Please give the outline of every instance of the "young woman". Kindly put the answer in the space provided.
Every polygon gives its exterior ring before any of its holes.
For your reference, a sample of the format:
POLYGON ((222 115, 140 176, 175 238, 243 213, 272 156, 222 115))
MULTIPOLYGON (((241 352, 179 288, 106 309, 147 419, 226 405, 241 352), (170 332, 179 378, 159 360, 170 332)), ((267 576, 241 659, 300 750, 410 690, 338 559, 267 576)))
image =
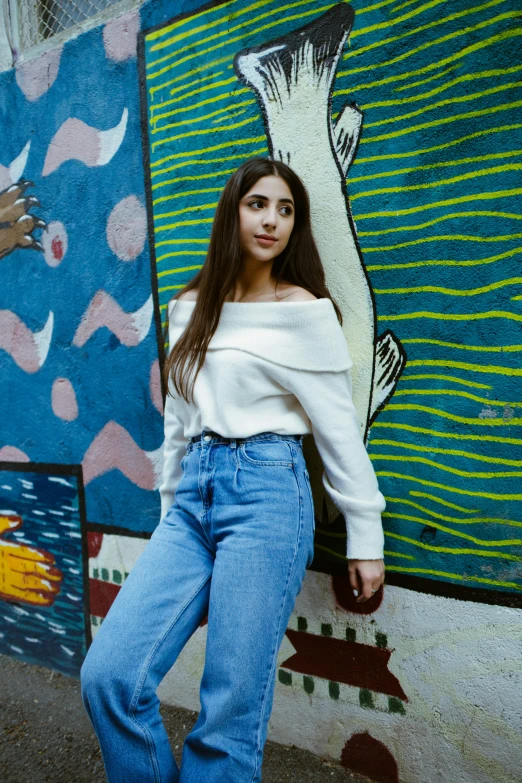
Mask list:
POLYGON ((170 352, 165 368, 166 383, 164 468, 161 489, 161 520, 120 591, 91 646, 81 670, 82 697, 99 739, 109 783, 258 783, 273 697, 278 652, 306 570, 313 558, 314 516, 312 493, 302 447, 303 435, 312 433, 324 464, 323 485, 346 519, 348 572, 359 601, 367 600, 384 582, 382 514, 385 504, 360 434, 360 427, 351 398, 350 358, 340 323, 341 315, 325 284, 324 272, 311 231, 308 195, 299 177, 284 163, 255 157, 242 164, 227 182, 217 206, 208 253, 202 269, 171 303, 169 318, 170 352), (200 691, 201 711, 183 746, 181 770, 176 765, 160 714, 156 689, 195 630, 208 618, 206 656, 200 691))

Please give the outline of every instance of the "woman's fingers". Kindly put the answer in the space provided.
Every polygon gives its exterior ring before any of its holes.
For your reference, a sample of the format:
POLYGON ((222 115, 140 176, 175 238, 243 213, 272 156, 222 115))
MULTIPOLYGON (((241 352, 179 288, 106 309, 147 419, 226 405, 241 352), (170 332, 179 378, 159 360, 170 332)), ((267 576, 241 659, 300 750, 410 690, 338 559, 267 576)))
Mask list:
POLYGON ((357 569, 356 563, 353 561, 349 561, 348 571, 349 573, 349 582, 355 596, 358 596, 361 592, 361 586, 358 574, 357 569))
POLYGON ((373 561, 353 560, 349 560, 348 565, 350 584, 356 598, 356 602, 362 602, 366 601, 374 595, 383 583, 384 579, 384 564, 382 560, 373 561))

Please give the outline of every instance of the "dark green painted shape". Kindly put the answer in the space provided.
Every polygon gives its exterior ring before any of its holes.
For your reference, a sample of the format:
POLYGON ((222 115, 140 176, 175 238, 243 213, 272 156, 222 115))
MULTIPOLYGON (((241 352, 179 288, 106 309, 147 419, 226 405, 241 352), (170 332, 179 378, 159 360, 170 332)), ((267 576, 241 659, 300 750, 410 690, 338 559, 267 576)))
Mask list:
POLYGON ((385 633, 380 632, 376 632, 375 637, 377 647, 382 648, 386 648, 388 643, 387 636, 385 633))
POLYGON ((356 640, 356 633, 355 629, 352 628, 347 626, 346 629, 346 637, 347 641, 351 642, 355 642, 356 640))
POLYGON ((327 623, 322 623, 321 626, 321 634, 325 636, 330 637, 333 635, 333 629, 331 624, 327 623))
POLYGON ((395 697, 390 696, 388 699, 389 712, 405 715, 406 714, 404 706, 402 701, 395 697))
POLYGON ((99 570, 98 568, 94 568, 93 571, 93 578, 95 579, 99 579, 99 570))
POLYGON ((308 625, 306 618, 302 616, 298 616, 297 621, 298 627, 298 631, 304 632, 307 631, 308 625))
POLYGON ((282 684, 287 685, 291 685, 292 683, 292 673, 287 671, 283 669, 279 669, 279 680, 282 684))
POLYGON ((306 693, 311 694, 313 693, 315 685, 312 677, 305 675, 303 677, 303 686, 306 693))
POLYGON ((340 692, 340 688, 339 683, 338 683, 334 681, 329 681, 329 694, 331 698, 336 700, 339 699, 340 692))
POLYGON ((117 570, 113 570, 113 581, 117 584, 121 584, 123 580, 122 581, 122 576, 121 572, 117 570))
POLYGON ((102 580, 107 581, 109 581, 109 570, 105 568, 102 568, 101 570, 101 574, 102 580))
POLYGON ((366 708, 374 708, 373 696, 371 691, 369 689, 361 688, 359 692, 359 702, 361 707, 366 708))

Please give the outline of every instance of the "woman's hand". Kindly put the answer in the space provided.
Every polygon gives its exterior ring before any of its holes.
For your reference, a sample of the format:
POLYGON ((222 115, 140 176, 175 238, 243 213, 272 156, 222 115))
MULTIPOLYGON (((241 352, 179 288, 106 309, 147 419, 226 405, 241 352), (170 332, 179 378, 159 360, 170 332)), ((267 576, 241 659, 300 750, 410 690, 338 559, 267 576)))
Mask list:
POLYGON ((375 560, 367 560, 349 559, 348 564, 349 578, 350 584, 356 597, 356 602, 363 602, 369 599, 380 587, 384 581, 385 568, 383 559, 375 560))

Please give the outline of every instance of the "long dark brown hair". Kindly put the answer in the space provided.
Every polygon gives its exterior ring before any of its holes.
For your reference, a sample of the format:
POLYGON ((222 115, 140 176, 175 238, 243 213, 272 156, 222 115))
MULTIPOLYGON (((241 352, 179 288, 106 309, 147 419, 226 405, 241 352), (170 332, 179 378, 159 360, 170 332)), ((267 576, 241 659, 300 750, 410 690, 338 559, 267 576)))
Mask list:
MULTIPOLYGON (((192 396, 196 377, 204 362, 208 345, 218 325, 223 302, 232 291, 242 263, 240 242, 239 201, 261 177, 278 175, 285 180, 293 196, 295 213, 293 229, 286 248, 273 260, 271 274, 278 284, 279 279, 304 288, 319 298, 330 298, 342 326, 342 312, 326 287, 324 270, 311 228, 309 195, 301 179, 290 167, 282 162, 256 156, 244 162, 227 181, 216 208, 206 259, 200 271, 171 300, 176 300, 184 293, 195 288, 199 289, 193 312, 184 332, 171 349, 164 366, 163 374, 166 390, 170 393, 168 381, 171 376, 176 391, 188 402, 189 391, 186 377, 198 363, 190 391, 192 396)), ((168 333, 168 320, 164 336, 168 333)))

